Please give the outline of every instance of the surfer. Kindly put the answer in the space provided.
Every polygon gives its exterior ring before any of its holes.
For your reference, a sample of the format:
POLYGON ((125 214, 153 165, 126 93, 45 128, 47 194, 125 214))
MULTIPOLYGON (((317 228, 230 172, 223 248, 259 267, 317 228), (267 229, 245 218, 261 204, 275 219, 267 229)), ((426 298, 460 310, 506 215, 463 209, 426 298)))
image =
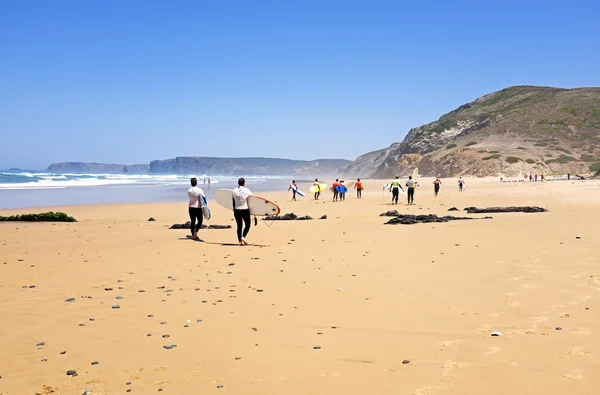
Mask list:
POLYGON ((249 207, 247 201, 248 197, 252 195, 252 193, 249 189, 245 187, 245 179, 241 177, 238 181, 238 187, 232 190, 233 194, 233 206, 234 216, 237 226, 237 234, 240 247, 241 246, 249 244, 245 240, 245 238, 249 232, 251 225, 251 217, 249 207), (244 225, 243 232, 242 229, 242 221, 244 225))
POLYGON ((357 179, 356 183, 355 183, 354 187, 357 191, 357 198, 359 198, 359 200, 362 196, 362 190, 363 188, 362 183, 360 179, 357 179))
POLYGON ((188 209, 190 220, 190 229, 192 236, 193 240, 199 241, 197 233, 201 228, 203 220, 202 205, 202 197, 205 197, 203 190, 197 186, 197 179, 193 176, 190 181, 192 186, 188 189, 189 205, 188 209), (196 219, 198 222, 196 225, 196 219))
POLYGON ((339 183, 339 187, 340 191, 339 195, 340 201, 345 201, 345 196, 347 189, 344 184, 344 182, 342 179, 339 183))
POLYGON ((402 189, 400 185, 399 176, 395 176, 397 177, 392 181, 390 185, 390 189, 392 193, 392 205, 394 204, 398 205, 399 190, 402 189))
POLYGON ((315 179, 314 183, 312 185, 316 187, 316 193, 315 191, 314 196, 315 200, 318 200, 320 196, 320 192, 321 190, 318 179, 315 179))
POLYGON ((292 200, 295 201, 297 200, 296 197, 297 190, 298 188, 295 180, 293 180, 288 189, 288 192, 291 189, 293 193, 293 195, 292 200))
POLYGON ((440 188, 440 187, 442 184, 441 180, 439 178, 435 178, 437 179, 433 182, 434 186, 434 194, 437 198, 440 188))
POLYGON ((407 189, 407 195, 408 203, 409 205, 414 204, 414 195, 416 182, 413 180, 412 176, 409 176, 409 178, 406 183, 407 189))
POLYGON ((340 185, 339 179, 336 179, 334 183, 333 181, 332 187, 333 195, 333 201, 337 201, 339 196, 339 190, 338 188, 340 185))
POLYGON ((458 181, 459 191, 460 192, 462 192, 464 187, 464 179, 463 181, 461 176, 458 181))

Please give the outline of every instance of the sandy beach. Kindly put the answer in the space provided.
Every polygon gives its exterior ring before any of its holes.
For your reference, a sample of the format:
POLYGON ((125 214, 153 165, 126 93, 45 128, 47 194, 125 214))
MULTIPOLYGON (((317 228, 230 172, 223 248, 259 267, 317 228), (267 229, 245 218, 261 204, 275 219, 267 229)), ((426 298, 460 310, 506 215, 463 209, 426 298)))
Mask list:
MULTIPOLYGON (((380 181, 368 181, 360 201, 351 189, 345 202, 335 204, 327 193, 318 203, 308 196, 292 203, 290 193, 260 193, 281 205, 282 212, 315 217, 312 221, 278 221, 253 227, 248 238, 253 246, 236 247, 235 229, 200 231, 201 243, 188 239, 188 230, 168 230, 169 225, 188 221, 186 196, 180 202, 52 207, 78 218, 78 223, 0 223, 0 377, 0 395, 47 394, 80 394, 90 388, 94 394, 151 394, 358 394, 597 394, 600 382, 600 255, 597 250, 600 197, 600 181, 501 183, 497 179, 467 180, 467 190, 459 194, 455 180, 443 180, 440 196, 434 199, 432 179, 423 178, 412 207, 405 204, 406 195, 400 195, 400 205, 392 207, 380 181), (385 225, 380 213, 394 209, 409 214, 468 215, 463 212, 447 213, 450 207, 536 205, 551 210, 546 213, 473 214, 469 217, 493 219, 412 225, 385 225), (67 370, 76 370, 77 377, 67 376, 67 370)), ((231 213, 213 202, 211 224, 234 224, 231 213)), ((47 211, 43 209, 0 210, 0 215, 47 211)))

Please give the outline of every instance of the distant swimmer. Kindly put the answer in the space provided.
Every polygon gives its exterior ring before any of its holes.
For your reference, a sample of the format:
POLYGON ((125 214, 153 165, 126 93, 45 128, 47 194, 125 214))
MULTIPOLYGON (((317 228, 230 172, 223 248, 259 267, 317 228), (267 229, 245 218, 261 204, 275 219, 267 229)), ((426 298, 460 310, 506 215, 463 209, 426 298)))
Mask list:
POLYGON ((435 178, 437 179, 433 182, 434 188, 434 194, 437 198, 440 188, 440 187, 442 184, 441 180, 439 178, 435 178))
POLYGON ((360 179, 357 179, 356 184, 355 182, 354 188, 356 189, 357 193, 357 198, 361 199, 362 195, 362 191, 363 187, 362 183, 360 179))
POLYGON ((294 201, 298 200, 296 199, 296 195, 298 188, 295 180, 293 180, 288 189, 289 190, 287 191, 292 190, 293 194, 292 200, 294 201))
POLYGON ((408 203, 406 203, 410 205, 414 204, 414 196, 416 183, 410 175, 409 178, 406 183, 407 189, 407 197, 408 203))
POLYGON ((341 185, 340 184, 339 179, 336 179, 332 186, 333 196, 333 201, 337 201, 339 196, 339 192, 337 187, 341 185))
POLYGON ((462 192, 464 188, 464 179, 463 181, 461 176, 458 181, 459 192, 462 192))
POLYGON ((315 179, 314 184, 313 182, 313 186, 317 187, 316 188, 316 192, 314 194, 314 199, 317 200, 319 199, 320 195, 321 188, 320 187, 318 179, 315 179))
POLYGON ((396 176, 396 177, 390 184, 390 189, 392 193, 392 205, 394 204, 398 205, 399 190, 401 189, 403 190, 401 186, 400 185, 400 181, 398 176, 396 176))
POLYGON ((247 201, 248 197, 252 195, 252 193, 249 189, 245 187, 245 179, 241 177, 238 181, 238 187, 232 190, 233 194, 234 217, 237 225, 237 234, 240 247, 248 244, 245 239, 249 232, 251 225, 251 217, 249 207, 247 201), (243 232, 242 229, 242 221, 244 225, 243 232))
POLYGON ((202 197, 205 197, 203 190, 197 186, 197 180, 194 176, 190 181, 192 186, 188 189, 189 205, 188 209, 190 220, 190 229, 192 236, 193 240, 199 241, 197 232, 201 229, 203 220, 202 205, 203 207, 202 197))

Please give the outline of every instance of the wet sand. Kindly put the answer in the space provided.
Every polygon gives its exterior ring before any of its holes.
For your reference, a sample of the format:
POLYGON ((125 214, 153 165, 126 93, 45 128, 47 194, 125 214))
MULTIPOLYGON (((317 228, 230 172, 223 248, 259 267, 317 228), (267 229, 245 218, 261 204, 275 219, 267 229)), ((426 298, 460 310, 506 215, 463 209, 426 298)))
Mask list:
MULTIPOLYGON (((467 191, 459 193, 454 180, 445 180, 439 197, 433 198, 432 179, 422 179, 413 205, 390 206, 381 181, 368 181, 361 201, 350 190, 345 203, 332 203, 326 194, 319 203, 307 197, 292 203, 288 193, 262 193, 280 204, 282 211, 313 216, 316 220, 263 223, 252 229, 248 239, 255 246, 235 247, 235 229, 200 231, 204 243, 188 240, 189 230, 168 230, 169 225, 187 221, 187 202, 54 207, 78 218, 79 223, 0 223, 0 377, 0 394, 80 394, 89 388, 96 394, 138 393, 197 394, 597 394, 600 383, 600 255, 597 250, 600 200, 600 182, 501 183, 496 180, 467 180, 467 191), (402 213, 447 215, 449 207, 535 205, 549 208, 549 213, 519 214, 492 214, 493 219, 416 225, 385 225, 380 213, 394 208, 402 213), (77 377, 66 376, 67 370, 77 370, 77 377)), ((233 224, 231 213, 212 203, 213 219, 207 224, 233 224)), ((1 210, 0 215, 44 210, 1 210)))

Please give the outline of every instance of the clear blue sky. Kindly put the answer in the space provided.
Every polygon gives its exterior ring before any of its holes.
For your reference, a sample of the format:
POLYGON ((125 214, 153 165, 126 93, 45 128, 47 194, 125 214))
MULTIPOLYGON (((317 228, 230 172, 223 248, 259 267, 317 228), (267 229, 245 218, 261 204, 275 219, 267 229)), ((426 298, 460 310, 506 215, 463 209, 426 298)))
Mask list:
POLYGON ((358 155, 401 140, 410 128, 438 119, 440 115, 482 95, 515 84, 567 87, 600 86, 600 1, 377 1, 328 0, 220 1, 89 0, 61 1, 1 0, 0 11, 0 167, 42 168, 54 161, 86 161, 136 163, 178 156, 271 156, 304 159, 339 157, 352 159, 358 155))

